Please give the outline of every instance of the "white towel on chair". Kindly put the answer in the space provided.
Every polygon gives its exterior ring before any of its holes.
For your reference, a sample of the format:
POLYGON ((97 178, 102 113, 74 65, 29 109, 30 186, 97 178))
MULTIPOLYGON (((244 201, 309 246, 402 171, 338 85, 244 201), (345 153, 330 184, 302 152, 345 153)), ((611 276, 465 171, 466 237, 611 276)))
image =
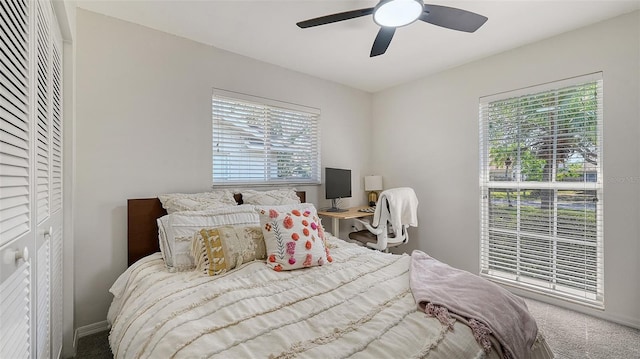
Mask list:
POLYGON ((399 228, 403 225, 418 227, 417 213, 418 199, 413 189, 408 187, 402 187, 385 190, 381 194, 378 202, 379 204, 376 209, 373 220, 373 226, 377 226, 380 218, 380 206, 385 205, 384 199, 389 203, 390 222, 395 228, 399 228))

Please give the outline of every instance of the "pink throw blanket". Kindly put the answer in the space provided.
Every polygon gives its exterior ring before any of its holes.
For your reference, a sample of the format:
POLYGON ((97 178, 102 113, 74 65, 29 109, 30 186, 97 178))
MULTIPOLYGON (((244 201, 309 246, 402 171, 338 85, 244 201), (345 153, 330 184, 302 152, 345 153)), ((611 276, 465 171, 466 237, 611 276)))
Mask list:
POLYGON ((450 317, 449 312, 466 319, 473 332, 476 339, 487 352, 492 347, 488 337, 492 333, 502 346, 505 358, 526 359, 531 358, 531 349, 537 335, 537 326, 535 320, 529 313, 525 301, 494 283, 462 270, 456 269, 436 260, 423 252, 414 249, 411 256, 410 286, 419 310, 437 318, 452 329, 454 320, 450 317))

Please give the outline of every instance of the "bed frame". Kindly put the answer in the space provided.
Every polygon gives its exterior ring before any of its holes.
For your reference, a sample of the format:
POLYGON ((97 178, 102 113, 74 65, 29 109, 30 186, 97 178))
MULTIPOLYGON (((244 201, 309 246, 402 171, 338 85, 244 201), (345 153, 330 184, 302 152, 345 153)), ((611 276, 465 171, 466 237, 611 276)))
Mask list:
MULTIPOLYGON (((159 251, 157 219, 167 214, 158 198, 144 198, 140 199, 128 199, 127 204, 127 222, 128 228, 127 232, 128 256, 128 264, 129 266, 141 258, 159 251)), ((302 203, 306 202, 306 191, 298 191, 296 192, 302 203)), ((237 204, 243 204, 242 193, 234 194, 237 204)))

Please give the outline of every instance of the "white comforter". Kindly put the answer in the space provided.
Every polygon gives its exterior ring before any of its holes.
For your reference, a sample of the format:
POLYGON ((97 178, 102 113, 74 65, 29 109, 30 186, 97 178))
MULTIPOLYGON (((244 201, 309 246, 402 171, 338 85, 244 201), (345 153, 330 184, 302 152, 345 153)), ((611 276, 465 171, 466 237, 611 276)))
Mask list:
MULTIPOLYGON (((408 273, 410 257, 382 253, 330 238, 334 262, 328 265, 288 272, 275 272, 262 262, 253 262, 224 276, 209 277, 193 272, 167 273, 159 253, 147 257, 134 264, 115 282, 111 290, 115 298, 109 310, 108 319, 111 325, 110 344, 116 358, 288 358, 299 357, 322 358, 478 358, 486 357, 467 326, 458 322, 451 332, 436 319, 427 317, 416 309, 416 304, 410 291, 408 273)), ((534 358, 549 358, 553 355, 541 339, 535 345, 534 358)), ((488 353, 487 358, 500 358, 500 346, 495 342, 496 351, 488 353)))

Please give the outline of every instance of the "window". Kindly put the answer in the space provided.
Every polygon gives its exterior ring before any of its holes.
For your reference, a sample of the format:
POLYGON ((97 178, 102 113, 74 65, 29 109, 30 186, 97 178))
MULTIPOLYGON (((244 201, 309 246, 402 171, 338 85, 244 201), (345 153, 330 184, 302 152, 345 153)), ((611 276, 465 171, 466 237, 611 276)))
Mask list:
POLYGON ((214 89, 212 105, 213 141, 213 185, 236 184, 320 184, 320 175, 319 110, 298 105, 221 90, 214 89))
POLYGON ((600 307, 603 305, 603 241, 602 218, 603 209, 602 192, 602 75, 599 73, 486 97, 480 98, 481 184, 481 274, 493 280, 600 307))

